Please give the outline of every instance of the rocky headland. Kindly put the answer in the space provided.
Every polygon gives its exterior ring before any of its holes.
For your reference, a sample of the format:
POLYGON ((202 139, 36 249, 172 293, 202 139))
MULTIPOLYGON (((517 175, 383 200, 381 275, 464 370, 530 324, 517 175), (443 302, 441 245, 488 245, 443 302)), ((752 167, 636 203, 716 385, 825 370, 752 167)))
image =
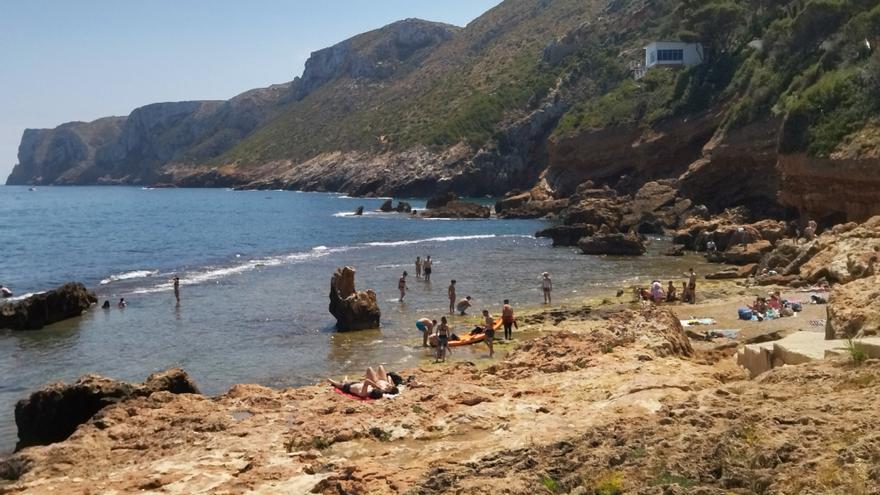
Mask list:
MULTIPOLYGON (((652 188, 671 188, 675 199, 661 207, 640 206, 615 221, 636 233, 680 227, 671 218, 698 206, 715 215, 730 207, 746 206, 757 219, 816 219, 823 227, 880 214, 876 180, 878 131, 875 87, 880 86, 880 58, 871 51, 873 8, 842 5, 824 29, 812 29, 809 20, 823 16, 817 2, 787 2, 785 7, 749 3, 730 10, 713 0, 702 14, 685 2, 654 3, 646 0, 561 2, 507 0, 462 28, 409 18, 313 52, 301 76, 286 83, 248 91, 229 100, 157 103, 139 108, 127 116, 64 124, 54 129, 26 130, 9 184, 131 184, 342 191, 354 195, 430 196, 447 191, 463 196, 509 195, 496 209, 499 215, 530 218, 558 214, 576 202, 608 200, 606 190, 637 202, 640 194, 662 199, 652 188), (682 71, 653 68, 637 79, 629 67, 643 59, 642 47, 657 39, 674 39, 683 33, 702 42, 715 56, 682 71), (705 28, 712 23, 699 16, 729 14, 721 32, 705 28), (837 58, 823 57, 824 47, 841 46, 837 58)), ((554 238, 571 245, 579 241, 562 233, 554 238)), ((593 222, 570 221, 565 229, 593 222)))

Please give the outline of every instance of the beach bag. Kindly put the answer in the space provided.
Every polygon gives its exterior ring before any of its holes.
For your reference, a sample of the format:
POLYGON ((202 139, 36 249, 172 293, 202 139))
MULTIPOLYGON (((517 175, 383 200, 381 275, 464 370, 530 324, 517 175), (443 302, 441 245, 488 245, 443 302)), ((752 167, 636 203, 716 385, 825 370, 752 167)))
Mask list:
POLYGON ((751 309, 747 308, 740 308, 738 311, 738 315, 740 320, 744 320, 748 321, 752 319, 753 313, 751 309))

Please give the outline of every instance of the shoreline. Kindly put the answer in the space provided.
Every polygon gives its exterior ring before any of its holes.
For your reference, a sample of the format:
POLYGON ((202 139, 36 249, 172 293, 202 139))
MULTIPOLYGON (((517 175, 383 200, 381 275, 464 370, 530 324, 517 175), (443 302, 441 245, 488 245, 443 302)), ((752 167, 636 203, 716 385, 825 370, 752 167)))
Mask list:
MULTIPOLYGON (((399 372, 414 376, 421 386, 407 388, 396 398, 361 403, 334 393, 327 384, 278 389, 239 383, 216 397, 159 393, 108 407, 63 443, 25 449, 2 462, 27 459, 30 471, 19 482, 3 486, 4 493, 47 493, 63 485, 72 493, 85 493, 89 490, 158 490, 164 493, 202 493, 243 489, 256 493, 397 493, 402 492, 443 493, 454 488, 465 493, 496 492, 507 486, 514 493, 532 493, 545 474, 562 484, 562 474, 526 467, 503 474, 495 482, 467 466, 480 466, 501 454, 515 464, 525 460, 519 449, 535 452, 584 433, 630 424, 638 429, 662 419, 673 403, 687 404, 691 396, 717 397, 716 389, 756 390, 759 385, 734 363, 731 350, 718 352, 665 329, 670 314, 692 309, 708 315, 742 298, 740 291, 765 291, 766 287, 746 289, 726 280, 714 289, 728 295, 684 308, 680 304, 648 310, 620 308, 629 304, 601 304, 587 312, 583 306, 562 303, 518 312, 518 317, 531 322, 519 334, 534 333, 492 360, 454 360, 443 364, 424 364, 399 372), (467 477, 448 478, 443 472, 469 471, 467 477)), ((790 373, 787 366, 769 373, 790 373)), ((806 320, 789 317, 787 324, 806 320)), ((626 443, 634 448, 656 448, 626 443)))

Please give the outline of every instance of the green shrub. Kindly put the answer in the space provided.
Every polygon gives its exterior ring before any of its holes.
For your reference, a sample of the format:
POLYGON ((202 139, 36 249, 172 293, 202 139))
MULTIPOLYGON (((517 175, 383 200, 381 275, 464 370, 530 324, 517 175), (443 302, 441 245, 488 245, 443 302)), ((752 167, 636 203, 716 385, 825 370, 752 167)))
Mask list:
POLYGON ((851 359, 854 364, 859 365, 863 363, 868 357, 863 345, 851 338, 847 340, 846 349, 851 359))
POLYGON ((599 477, 595 482, 594 487, 594 491, 596 495, 619 495, 623 494, 623 477, 622 473, 614 471, 615 472, 609 472, 599 477))

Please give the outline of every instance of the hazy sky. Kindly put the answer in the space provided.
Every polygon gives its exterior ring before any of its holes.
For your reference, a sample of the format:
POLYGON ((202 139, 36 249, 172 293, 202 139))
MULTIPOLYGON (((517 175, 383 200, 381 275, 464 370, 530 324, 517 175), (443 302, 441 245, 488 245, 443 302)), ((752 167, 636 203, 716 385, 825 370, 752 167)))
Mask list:
POLYGON ((161 0, 0 0, 0 185, 17 162, 17 149, 23 129, 53 127, 72 120, 90 121, 107 115, 125 115, 138 106, 155 102, 200 99, 226 99, 249 89, 287 81, 300 74, 309 53, 355 35, 410 16, 463 26, 500 0, 161 0))

